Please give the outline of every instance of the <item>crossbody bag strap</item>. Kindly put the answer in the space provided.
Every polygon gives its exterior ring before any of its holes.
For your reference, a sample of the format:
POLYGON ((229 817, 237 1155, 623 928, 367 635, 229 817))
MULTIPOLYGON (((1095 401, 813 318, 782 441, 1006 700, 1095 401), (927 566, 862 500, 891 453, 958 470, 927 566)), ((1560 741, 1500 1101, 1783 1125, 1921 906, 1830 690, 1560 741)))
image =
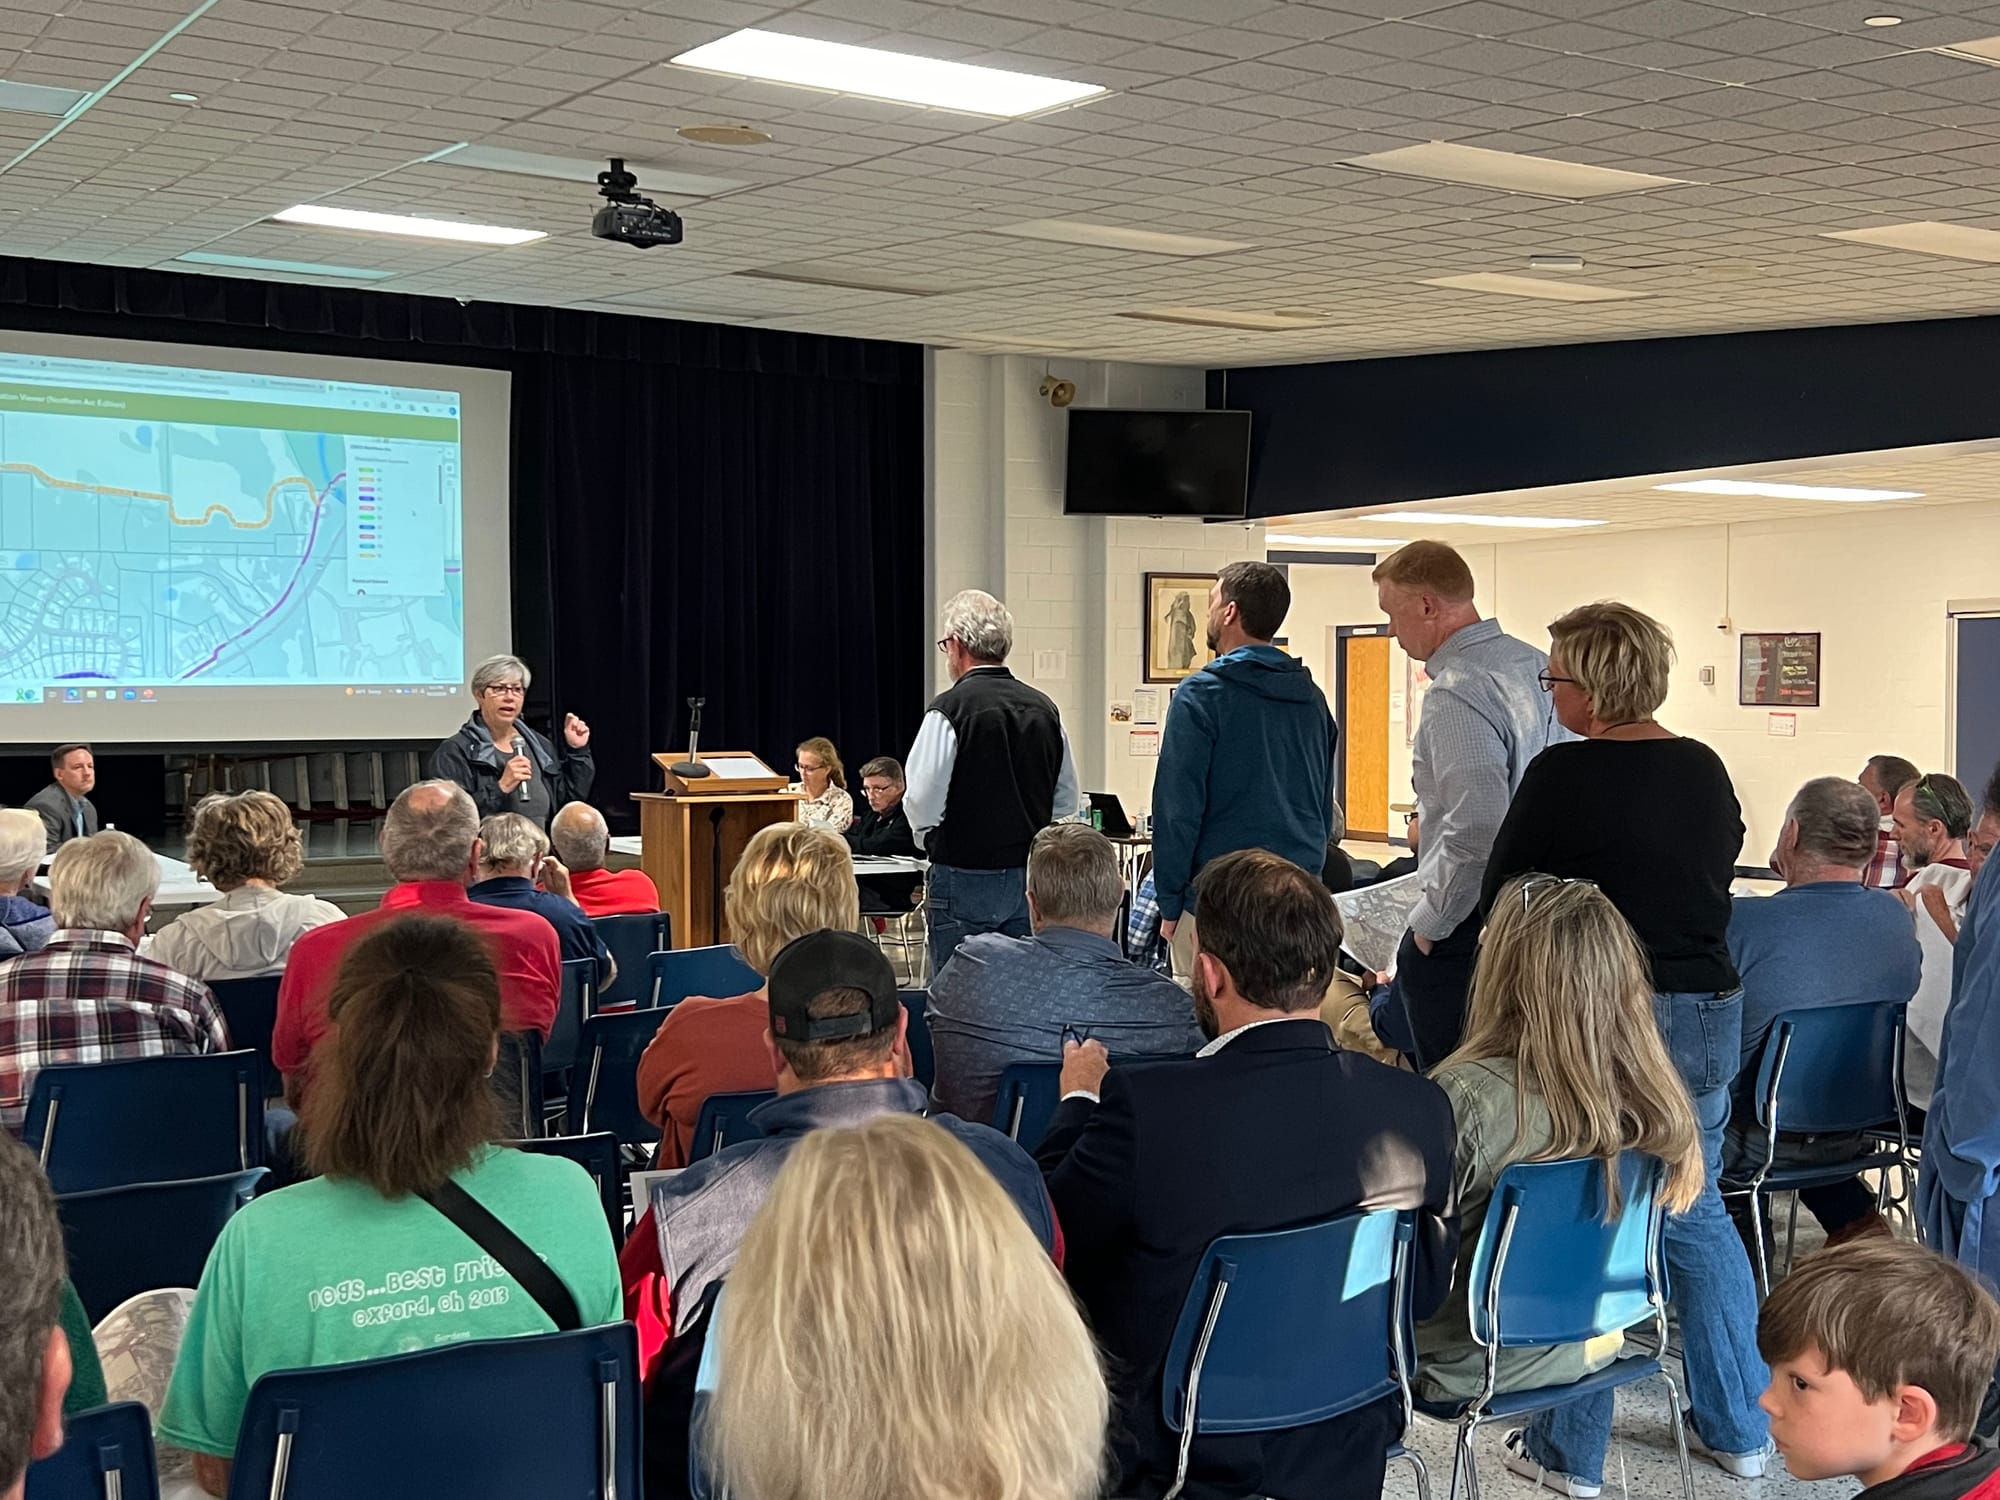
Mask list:
POLYGON ((419 1190, 417 1195, 446 1217, 507 1271, 552 1320, 558 1331, 570 1332, 583 1326, 573 1295, 563 1282, 523 1240, 454 1181, 447 1180, 434 1190, 419 1190))

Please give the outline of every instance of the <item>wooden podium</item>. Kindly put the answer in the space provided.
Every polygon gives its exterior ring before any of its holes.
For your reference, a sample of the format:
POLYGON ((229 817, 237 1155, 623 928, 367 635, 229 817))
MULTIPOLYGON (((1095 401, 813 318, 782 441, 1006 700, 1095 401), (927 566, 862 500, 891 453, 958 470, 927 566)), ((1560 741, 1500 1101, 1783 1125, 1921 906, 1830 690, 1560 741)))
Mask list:
POLYGON ((633 794, 641 816, 641 867, 658 889, 663 909, 672 915, 672 946, 682 949, 732 941, 723 909, 723 891, 749 839, 766 825, 794 821, 802 793, 785 790, 786 780, 746 752, 717 752, 705 753, 701 760, 727 772, 692 782, 676 776, 670 768, 680 757, 665 753, 653 756, 667 778, 665 792, 633 794))

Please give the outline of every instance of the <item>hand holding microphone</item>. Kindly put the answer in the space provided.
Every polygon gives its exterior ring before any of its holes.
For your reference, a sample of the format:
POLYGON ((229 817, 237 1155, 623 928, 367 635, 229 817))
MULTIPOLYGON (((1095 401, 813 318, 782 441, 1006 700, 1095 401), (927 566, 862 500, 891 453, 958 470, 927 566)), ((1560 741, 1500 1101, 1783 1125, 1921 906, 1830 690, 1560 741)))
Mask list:
POLYGON ((533 774, 533 764, 530 758, 523 754, 516 754, 507 761, 503 767, 499 785, 503 793, 515 792, 519 788, 519 799, 524 802, 529 800, 527 785, 533 774))

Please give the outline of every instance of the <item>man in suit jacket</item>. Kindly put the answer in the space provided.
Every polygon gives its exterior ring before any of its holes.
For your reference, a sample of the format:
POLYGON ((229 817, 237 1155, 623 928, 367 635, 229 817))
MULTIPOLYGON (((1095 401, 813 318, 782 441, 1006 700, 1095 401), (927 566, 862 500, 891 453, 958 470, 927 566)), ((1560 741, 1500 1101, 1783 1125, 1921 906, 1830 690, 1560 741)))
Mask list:
MULTIPOLYGON (((1194 1058, 1108 1064, 1096 1041, 1066 1044, 1062 1100, 1038 1154, 1066 1237, 1066 1273, 1106 1351, 1119 1411, 1113 1434, 1121 1495, 1160 1496, 1174 1483, 1179 1442, 1160 1416, 1163 1360, 1198 1261, 1211 1241, 1224 1234, 1264 1231, 1382 1206, 1420 1210, 1411 1278, 1417 1317, 1435 1310, 1449 1292, 1458 1235, 1453 1190, 1454 1122, 1448 1099, 1435 1084, 1338 1048, 1317 1011, 1335 967, 1341 928, 1331 897, 1314 875, 1264 850, 1244 850, 1217 858, 1200 875, 1194 990, 1196 1015, 1212 1043, 1194 1058)), ((1400 1401, 1391 1397, 1340 1418, 1269 1434, 1205 1436, 1194 1443, 1185 1494, 1195 1500, 1257 1495, 1286 1500, 1318 1493, 1379 1494, 1388 1446, 1400 1429, 1400 1401)))
POLYGON ((48 852, 71 839, 93 835, 100 830, 99 815, 87 795, 95 786, 94 757, 89 745, 67 744, 56 748, 50 756, 54 782, 28 800, 26 807, 40 815, 48 836, 48 852))

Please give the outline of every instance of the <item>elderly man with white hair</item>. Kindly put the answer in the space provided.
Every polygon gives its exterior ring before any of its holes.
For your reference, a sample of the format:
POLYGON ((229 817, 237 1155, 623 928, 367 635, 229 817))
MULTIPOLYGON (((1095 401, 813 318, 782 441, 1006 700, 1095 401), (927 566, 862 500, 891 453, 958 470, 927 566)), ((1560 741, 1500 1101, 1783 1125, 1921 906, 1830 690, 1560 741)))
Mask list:
POLYGON ((1013 644, 1014 618, 1003 603, 981 590, 966 590, 946 601, 938 649, 945 654, 952 686, 932 702, 906 761, 905 807, 913 833, 931 861, 926 900, 932 974, 938 973, 964 938, 989 931, 1025 938, 1032 934, 1025 891, 1028 848, 1037 833, 1055 819, 1076 815, 1081 805, 1080 785, 1072 750, 1055 704, 1047 696, 1015 678, 1004 664, 1013 644))
POLYGON ((0 809, 0 960, 41 949, 56 929, 52 912, 24 895, 34 880, 46 846, 44 825, 38 815, 25 809, 0 809))
POLYGON ((479 879, 466 890, 471 900, 490 906, 534 913, 549 922, 558 936, 562 961, 594 959, 598 984, 607 986, 616 976, 616 964, 590 920, 572 897, 569 873, 560 860, 550 858, 550 841, 540 828, 518 814, 504 813, 485 818, 480 825, 479 879))
POLYGON ((464 726, 432 752, 429 775, 454 782, 469 792, 481 817, 515 811, 545 829, 554 810, 570 800, 586 797, 595 778, 589 726, 574 713, 564 715, 560 741, 555 745, 520 720, 532 674, 519 657, 505 653, 484 659, 471 673, 470 688, 477 707, 464 726))
POLYGON ((136 952, 159 886, 159 863, 144 844, 127 834, 107 831, 65 843, 57 852, 50 870, 51 904, 56 930, 40 950, 0 963, 0 1125, 18 1134, 36 1075, 43 1067, 228 1050, 225 1025, 208 987, 136 952))
POLYGON ((639 869, 611 870, 605 868, 611 836, 602 813, 587 803, 578 801, 562 806, 550 824, 550 837, 555 854, 569 873, 571 894, 588 917, 657 913, 660 909, 659 894, 651 879, 639 869))

